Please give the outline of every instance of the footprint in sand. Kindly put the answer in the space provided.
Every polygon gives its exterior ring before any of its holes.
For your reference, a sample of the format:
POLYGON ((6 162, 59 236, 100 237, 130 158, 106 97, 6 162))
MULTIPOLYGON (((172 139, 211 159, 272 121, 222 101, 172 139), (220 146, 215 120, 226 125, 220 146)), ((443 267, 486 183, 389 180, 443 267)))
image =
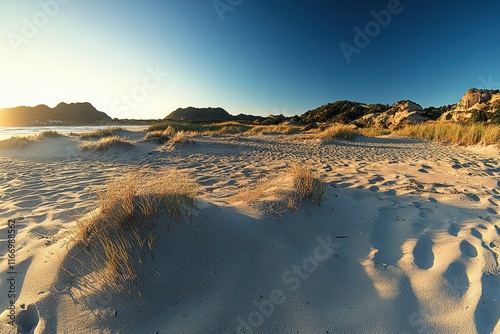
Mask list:
POLYGON ((434 254, 432 250, 434 243, 429 236, 421 236, 417 242, 413 251, 414 260, 414 264, 421 269, 427 270, 433 267, 434 261, 434 254))
POLYGON ((472 235, 480 240, 482 240, 483 236, 482 236, 481 232, 480 232, 476 229, 475 228, 471 228, 471 233, 472 235))
POLYGON ((451 263, 444 274, 444 277, 447 281, 451 290, 451 292, 459 298, 463 296, 469 287, 469 283, 470 284, 465 265, 459 261, 454 261, 456 262, 451 263))
POLYGON ((34 330, 37 325, 39 321, 38 311, 34 305, 29 305, 26 310, 20 311, 16 318, 17 327, 18 329, 18 333, 22 334, 26 334, 30 333, 34 330))
POLYGON ((448 233, 453 236, 457 236, 461 229, 457 224, 453 223, 449 226, 448 231, 448 233))
POLYGON ((460 249, 463 255, 467 256, 468 257, 474 258, 478 256, 478 252, 475 246, 474 246, 467 241, 465 240, 463 240, 460 244, 460 249))
POLYGON ((477 331, 479 334, 486 333, 492 333, 496 326, 500 318, 500 303, 498 302, 500 299, 500 290, 498 290, 498 286, 500 286, 500 277, 492 274, 484 273, 481 279, 482 287, 482 295, 475 310, 474 319, 477 331))

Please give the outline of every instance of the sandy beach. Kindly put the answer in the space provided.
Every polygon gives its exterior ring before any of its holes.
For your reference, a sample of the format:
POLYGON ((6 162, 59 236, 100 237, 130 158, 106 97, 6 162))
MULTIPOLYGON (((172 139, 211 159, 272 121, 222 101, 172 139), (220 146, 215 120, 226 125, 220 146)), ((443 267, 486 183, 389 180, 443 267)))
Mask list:
POLYGON ((73 136, 41 139, 25 149, 0 149, 0 309, 0 333, 500 333, 500 221, 498 214, 500 199, 500 155, 497 147, 462 147, 399 137, 359 138, 353 141, 317 139, 301 135, 218 135, 193 137, 194 142, 171 145, 141 140, 145 132, 121 131, 135 144, 129 148, 113 148, 105 152, 81 151, 78 147, 86 140, 73 136), (192 212, 166 224, 165 217, 155 218, 153 231, 155 235, 154 256, 145 256, 138 272, 140 282, 133 293, 112 291, 90 281, 91 274, 79 261, 78 254, 81 246, 74 242, 75 217, 95 207, 95 193, 109 181, 128 172, 143 169, 159 170, 186 175, 200 186, 198 199, 192 212), (263 212, 254 205, 233 199, 264 178, 272 178, 286 171, 294 164, 305 165, 323 177, 325 194, 321 205, 306 200, 299 208, 280 215, 263 212), (9 262, 9 241, 15 239, 15 263, 9 262), (17 327, 8 323, 14 314, 17 327))

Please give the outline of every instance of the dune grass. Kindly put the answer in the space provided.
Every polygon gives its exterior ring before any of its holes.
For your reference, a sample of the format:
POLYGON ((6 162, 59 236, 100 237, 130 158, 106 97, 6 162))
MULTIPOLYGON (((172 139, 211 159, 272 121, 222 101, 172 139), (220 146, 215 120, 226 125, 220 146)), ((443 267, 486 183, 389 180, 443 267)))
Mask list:
POLYGON ((79 137, 83 139, 100 139, 106 137, 110 137, 115 136, 117 132, 122 131, 123 131, 123 128, 119 127, 113 127, 111 128, 100 129, 98 130, 79 134, 79 137))
POLYGON ((37 138, 57 138, 62 137, 62 135, 56 131, 44 131, 37 135, 37 138))
POLYGON ((166 121, 164 122, 152 124, 152 125, 146 130, 150 132, 155 131, 163 131, 168 128, 172 129, 176 132, 184 131, 185 132, 196 132, 202 134, 236 134, 243 133, 247 131, 253 127, 252 125, 231 121, 218 123, 204 124, 188 122, 178 121, 166 121))
POLYGON ((134 146, 133 142, 125 138, 115 135, 110 137, 104 137, 94 142, 90 142, 84 143, 79 147, 83 151, 99 151, 97 152, 105 151, 111 148, 117 147, 118 148, 130 148, 134 146))
POLYGON ((300 131, 300 127, 298 126, 284 124, 281 124, 277 125, 263 125, 255 126, 250 129, 245 133, 248 134, 253 135, 256 134, 292 134, 299 133, 300 131))
POLYGON ((156 130, 147 132, 144 138, 144 140, 156 140, 160 142, 165 142, 169 140, 170 136, 174 135, 176 131, 170 126, 169 126, 163 130, 156 130))
POLYGON ((288 211, 292 210, 296 210, 308 199, 319 205, 323 202, 324 192, 323 178, 306 166, 298 165, 294 165, 287 171, 271 178, 264 178, 258 181, 256 185, 250 189, 244 190, 230 200, 234 203, 237 202, 242 202, 255 205, 260 210, 269 214, 283 214, 288 211))
POLYGON ((369 127, 371 128, 358 128, 357 131, 358 131, 360 135, 367 137, 374 137, 390 135, 392 132, 392 131, 388 129, 369 127))
POLYGON ((354 140, 360 134, 359 130, 355 127, 350 125, 332 125, 332 126, 317 134, 316 137, 322 139, 326 140, 337 139, 354 140))
POLYGON ((447 123, 422 123, 422 124, 407 126, 399 130, 393 132, 394 135, 405 136, 420 139, 467 146, 474 145, 490 145, 500 143, 500 126, 496 125, 480 124, 473 123, 471 124, 447 123))
POLYGON ((97 192, 98 208, 88 214, 77 219, 77 227, 74 234, 74 240, 82 247, 83 253, 93 263, 87 263, 83 265, 93 273, 93 279, 97 279, 100 283, 118 291, 126 289, 132 292, 132 285, 138 283, 138 271, 147 253, 154 259, 154 242, 156 237, 153 230, 153 222, 164 221, 168 224, 182 214, 189 214, 195 204, 198 192, 198 185, 184 176, 164 170, 156 171, 146 170, 144 171, 132 172, 120 177, 110 180, 103 189, 97 192))

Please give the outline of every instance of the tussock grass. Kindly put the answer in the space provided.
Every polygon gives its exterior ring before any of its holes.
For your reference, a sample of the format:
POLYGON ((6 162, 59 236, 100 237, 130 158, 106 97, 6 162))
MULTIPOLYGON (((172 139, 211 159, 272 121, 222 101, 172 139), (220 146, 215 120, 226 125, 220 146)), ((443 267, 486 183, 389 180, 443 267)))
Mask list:
POLYGON ((280 124, 278 125, 262 125, 256 126, 247 131, 246 134, 293 134, 298 133, 300 132, 300 128, 299 126, 280 124))
POLYGON ((23 149, 33 144, 35 141, 33 138, 29 137, 19 137, 15 136, 5 140, 0 141, 0 149, 23 149))
POLYGON ((119 127, 111 127, 113 128, 100 129, 92 132, 88 132, 79 134, 79 136, 83 139, 98 139, 106 137, 110 137, 115 136, 117 132, 122 131, 123 131, 123 128, 119 127))
POLYGON ((45 131, 39 134, 38 134, 37 138, 57 138, 63 136, 56 131, 45 131))
POLYGON ((130 148, 134 146, 133 142, 125 138, 114 135, 116 136, 106 137, 102 138, 95 142, 90 142, 84 143, 79 147, 83 151, 87 151, 91 150, 100 152, 105 151, 109 149, 114 147, 123 148, 130 148))
POLYGON ((323 178, 307 167, 299 165, 294 165, 287 171, 273 178, 265 178, 258 181, 256 186, 250 189, 242 191, 241 193, 231 198, 231 202, 241 202, 256 205, 259 210, 271 214, 282 214, 290 210, 297 210, 304 201, 308 199, 319 205, 321 204, 324 196, 324 191, 323 178))
POLYGON ((490 145, 500 143, 500 126, 496 125, 476 124, 442 123, 425 123, 421 124, 407 126, 399 130, 394 131, 393 134, 397 135, 410 137, 420 139, 467 146, 474 145, 490 145))
POLYGON ((193 138, 197 136, 198 134, 197 132, 191 131, 179 131, 181 132, 177 132, 171 141, 171 144, 184 143, 194 143, 194 142, 193 138))
POLYGON ((160 142, 164 142, 168 141, 173 134, 175 134, 175 130, 170 126, 169 126, 164 130, 158 130, 147 132, 144 138, 144 140, 156 140, 160 142))
POLYGON ((329 140, 337 138, 337 139, 354 140, 360 133, 356 127, 348 125, 334 125, 317 134, 317 138, 323 139, 325 140, 329 140))
POLYGON ((163 170, 157 171, 146 170, 130 173, 109 181, 102 190, 97 192, 98 208, 88 214, 77 219, 77 227, 74 234, 74 239, 83 249, 83 253, 92 263, 81 264, 91 271, 95 279, 101 284, 118 291, 126 289, 131 292, 134 285, 138 283, 138 270, 147 254, 154 258, 154 242, 156 237, 153 231, 153 221, 157 222, 160 217, 166 217, 168 223, 182 214, 188 214, 194 206, 198 192, 197 185, 184 176, 163 170))

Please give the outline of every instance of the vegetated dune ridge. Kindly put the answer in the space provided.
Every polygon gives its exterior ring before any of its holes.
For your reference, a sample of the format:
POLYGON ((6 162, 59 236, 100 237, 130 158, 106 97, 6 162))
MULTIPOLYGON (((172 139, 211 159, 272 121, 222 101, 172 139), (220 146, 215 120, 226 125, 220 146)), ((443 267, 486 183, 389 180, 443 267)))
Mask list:
MULTIPOLYGON (((500 239, 500 221, 497 214, 500 201, 500 161, 497 149, 465 148, 403 138, 361 138, 354 141, 321 141, 293 136, 197 136, 193 143, 157 144, 153 141, 137 142, 131 147, 112 148, 104 152, 79 150, 82 139, 63 137, 40 140, 21 150, 1 149, 0 264, 1 317, 0 333, 140 333, 293 333, 500 333, 500 276, 498 262, 500 239), (154 256, 145 255, 139 275, 140 282, 133 294, 112 292, 85 278, 89 273, 78 261, 79 248, 71 239, 71 232, 76 226, 74 214, 95 204, 91 194, 110 180, 129 171, 146 168, 186 173, 200 184, 200 198, 191 214, 170 222, 163 216, 154 219, 154 256), (294 164, 306 165, 324 176, 325 196, 320 206, 306 201, 298 210, 281 215, 267 215, 242 202, 234 202, 233 197, 265 177, 272 178, 294 164), (7 324, 8 308, 7 222, 16 218, 16 304, 18 330, 7 324)), ((134 141, 144 134, 122 132, 134 141)))

